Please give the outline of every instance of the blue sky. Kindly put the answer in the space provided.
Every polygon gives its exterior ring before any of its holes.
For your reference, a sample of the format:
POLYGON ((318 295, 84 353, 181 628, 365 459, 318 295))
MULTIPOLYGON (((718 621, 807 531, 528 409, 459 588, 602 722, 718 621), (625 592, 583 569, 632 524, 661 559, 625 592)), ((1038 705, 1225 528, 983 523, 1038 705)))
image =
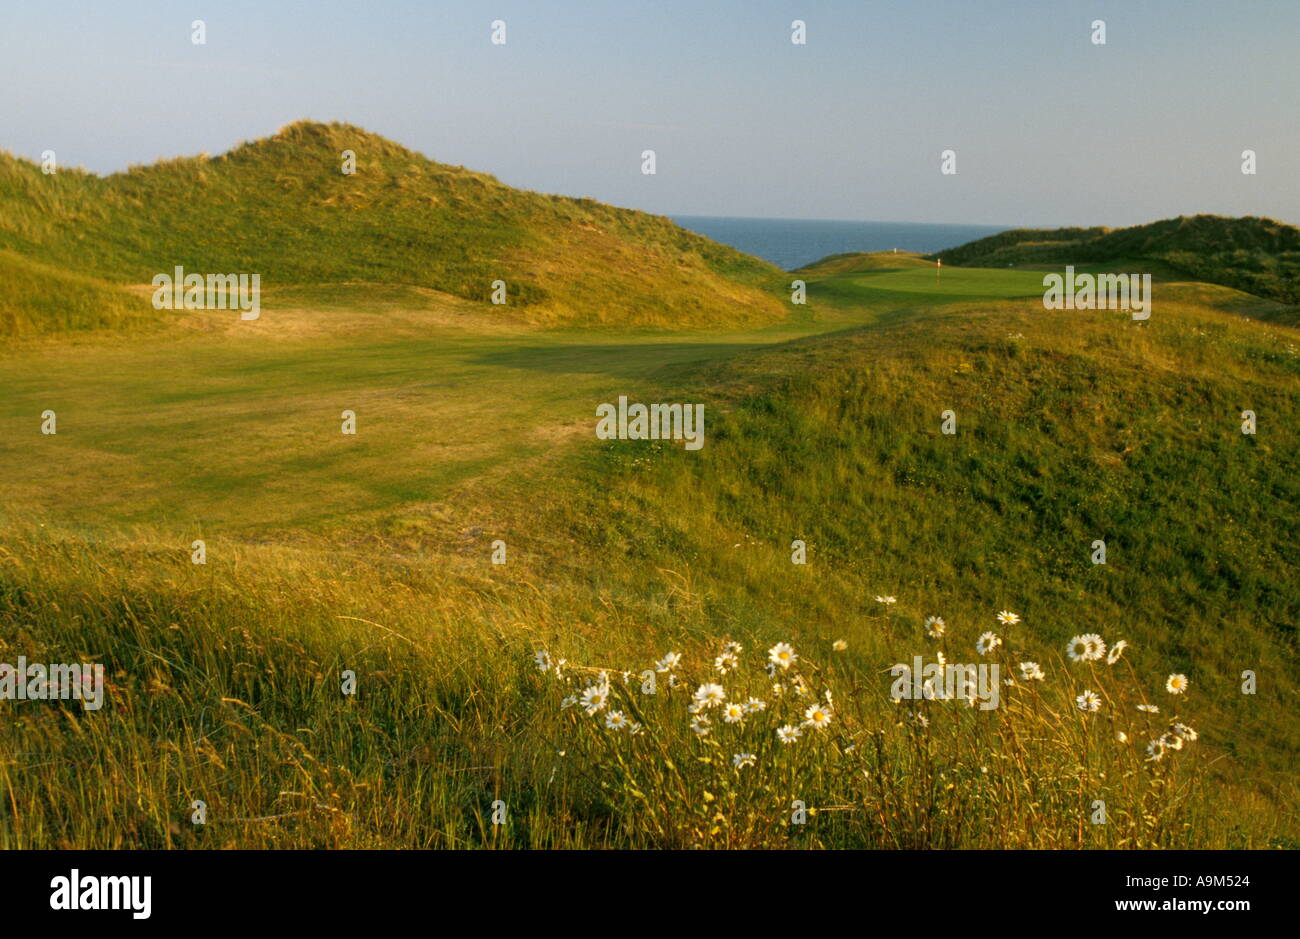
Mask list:
POLYGON ((438 159, 494 174, 509 185, 592 198, 660 213, 1032 225, 1131 224, 1196 212, 1265 215, 1300 224, 1300 1, 960 0, 956 2, 628 0, 485 2, 288 0, 19 2, 0 3, 0 147, 33 158, 52 148, 61 162, 107 173, 162 157, 225 150, 300 118, 349 121, 438 159), (957 151, 957 176, 938 172, 943 149, 957 151), (1257 151, 1258 175, 1242 176, 1240 153, 1257 151), (207 45, 190 43, 191 20, 206 20, 207 45), (658 174, 641 175, 640 153, 656 150, 658 174), (807 21, 807 45, 789 42, 793 19, 807 21), (1090 43, 1092 20, 1107 21, 1107 45, 1090 43), (495 18, 508 24, 504 47, 488 41, 495 18))

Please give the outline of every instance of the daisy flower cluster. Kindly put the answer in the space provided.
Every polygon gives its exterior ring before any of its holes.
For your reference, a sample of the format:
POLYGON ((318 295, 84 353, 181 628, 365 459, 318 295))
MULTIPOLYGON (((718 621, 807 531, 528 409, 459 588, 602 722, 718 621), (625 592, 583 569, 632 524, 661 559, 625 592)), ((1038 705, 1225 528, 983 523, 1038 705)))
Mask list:
MULTIPOLYGON (((1108 666, 1114 666, 1122 660, 1130 646, 1128 640, 1120 639, 1109 645, 1099 633, 1090 632, 1072 636, 1064 647, 1065 657, 1072 663, 1091 665, 1104 662, 1108 666)), ((1196 739, 1195 731, 1189 738, 1182 730, 1191 730, 1184 724, 1178 723, 1152 741, 1148 748, 1148 760, 1156 761, 1169 751, 1182 749, 1183 743, 1196 739)), ((1085 716, 1100 713, 1107 699, 1101 691, 1101 684, 1071 692, 1073 710, 1085 716)), ((1019 683, 1047 682, 1046 670, 1036 661, 1023 659, 1015 663, 1014 676, 1003 680, 1010 687, 1019 683)), ((975 652, 981 656, 990 656, 1005 643, 998 630, 990 629, 980 634, 975 643, 975 652)), ((932 640, 943 640, 948 634, 947 624, 941 616, 933 615, 925 617, 922 625, 926 637, 932 640)), ((1185 673, 1174 673, 1165 680, 1165 690, 1173 696, 1187 693, 1190 683, 1185 673)), ((1005 609, 995 614, 998 628, 1017 626, 1022 622, 1020 615, 1005 609)), ((931 688, 928 679, 922 688, 925 699, 942 699, 943 695, 931 688)), ((1137 705, 1138 710, 1147 714, 1159 714, 1159 706, 1145 702, 1137 705)), ((910 714, 912 723, 924 727, 930 723, 920 711, 910 714)), ((1130 736, 1122 730, 1116 732, 1116 741, 1127 744, 1130 736)), ((943 652, 934 653, 940 666, 946 664, 943 652)), ((890 670, 901 669, 903 673, 911 673, 908 665, 897 665, 890 670)))
MULTIPOLYGON (((768 704, 762 699, 751 695, 744 701, 730 699, 722 685, 707 681, 697 688, 688 709, 691 715, 690 727, 695 736, 706 737, 713 731, 713 712, 722 724, 742 725, 750 716, 766 711, 768 704)), ((812 694, 808 681, 795 669, 799 656, 790 643, 780 641, 767 650, 767 675, 774 680, 770 690, 772 698, 786 697, 787 687, 794 692, 794 698, 807 698, 812 694)), ((828 689, 821 699, 806 705, 792 705, 802 717, 775 728, 775 739, 783 744, 793 744, 800 740, 806 730, 824 731, 833 721, 832 694, 828 689)), ((743 650, 738 643, 728 642, 714 664, 719 672, 735 671, 739 666, 739 656, 743 650)), ((752 765, 758 757, 744 753, 736 755, 736 768, 752 765)))
MULTIPOLYGON (((733 754, 730 765, 737 771, 748 769, 763 761, 767 746, 759 739, 764 737, 779 750, 797 743, 810 734, 824 733, 837 722, 830 689, 818 696, 800 668, 801 656, 789 642, 778 642, 767 649, 763 660, 767 681, 764 691, 760 669, 754 666, 745 674, 742 644, 729 640, 703 661, 709 677, 687 684, 682 678, 689 672, 681 654, 670 650, 648 670, 637 674, 638 681, 629 681, 625 672, 622 689, 611 685, 611 671, 572 665, 563 670, 545 649, 533 654, 538 669, 570 684, 570 691, 559 707, 594 719, 608 730, 636 736, 644 732, 642 712, 671 701, 685 689, 694 687, 685 703, 685 720, 692 737, 718 744, 751 743, 733 754), (771 699, 776 701, 774 716, 763 718, 771 699)), ((831 647, 840 652, 847 645, 841 641, 831 647)))
POLYGON ((1170 752, 1182 750, 1185 745, 1196 741, 1200 735, 1185 723, 1175 721, 1169 725, 1169 729, 1148 743, 1146 750, 1148 762, 1159 762, 1170 752))
MULTIPOLYGON (((848 656, 846 639, 825 639, 831 662, 810 661, 788 640, 749 649, 725 637, 688 656, 671 649, 649 667, 631 671, 569 663, 544 649, 532 653, 536 669, 563 689, 559 707, 575 734, 571 743, 597 771, 583 774, 612 798, 624 800, 633 814, 653 811, 652 801, 664 808, 654 824, 687 828, 690 844, 736 835, 742 818, 758 818, 778 785, 796 797, 829 781, 846 789, 840 803, 887 805, 894 796, 882 782, 882 768, 904 762, 893 779, 897 785, 941 785, 946 799, 1013 798, 981 789, 962 793, 959 780, 983 765, 952 762, 950 742, 974 743, 980 759, 1031 779, 1055 771, 1066 780, 1078 761, 1073 752, 1102 731, 1121 746, 1107 748, 1115 758, 1123 754, 1131 769, 1160 763, 1198 739, 1198 733, 1176 716, 1161 718, 1159 706, 1125 693, 1114 666, 1131 673, 1127 640, 1108 642, 1096 631, 1072 636, 1061 654, 1039 663, 1020 653, 1021 615, 1002 608, 977 637, 965 638, 965 664, 984 656, 986 663, 951 666, 970 670, 997 668, 991 684, 1014 686, 1013 705, 985 718, 974 712, 939 713, 935 701, 990 700, 970 682, 954 685, 950 671, 915 684, 907 664, 886 670, 909 681, 891 684, 891 697, 921 697, 890 715, 872 710, 877 705, 858 663, 848 656), (1079 667, 1087 671, 1087 681, 1055 680, 1079 667), (1004 750, 1014 738, 1033 752, 1004 750), (841 687, 853 689, 843 702, 835 697, 841 687), (942 765, 929 761, 933 754, 944 754, 942 765), (1126 710, 1133 725, 1121 721, 1126 710)), ((921 621, 932 660, 947 668, 955 631, 940 615, 921 621)), ((1174 672, 1164 680, 1164 690, 1179 701, 1189 692, 1188 675, 1174 672)), ((881 595, 880 604, 887 608, 894 598, 881 595)))

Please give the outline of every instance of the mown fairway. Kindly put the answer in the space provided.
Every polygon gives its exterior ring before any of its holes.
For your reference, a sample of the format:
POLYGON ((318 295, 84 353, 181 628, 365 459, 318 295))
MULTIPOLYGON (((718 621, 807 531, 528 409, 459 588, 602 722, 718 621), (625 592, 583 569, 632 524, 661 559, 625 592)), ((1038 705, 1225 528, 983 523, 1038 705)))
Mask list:
POLYGON ((269 297, 257 323, 219 312, 182 316, 160 331, 13 342, 0 352, 0 475, 5 481, 0 548, 0 660, 104 661, 111 689, 102 713, 30 702, 0 722, 0 846, 502 846, 1257 847, 1295 844, 1294 634, 1300 334, 1262 321, 1277 305, 1214 286, 1166 284, 1149 325, 1112 313, 1045 313, 1039 272, 934 268, 916 257, 875 257, 804 271, 811 305, 785 325, 684 331, 535 329, 468 300, 374 288, 311 288, 269 297), (998 630, 1006 676, 1032 657, 1049 677, 1008 691, 1003 709, 985 713, 954 702, 891 703, 888 666, 942 648, 951 662, 985 661, 972 648, 983 631, 998 630), (594 439, 595 406, 625 393, 634 401, 704 401, 707 447, 594 439), (685 697, 711 680, 767 701, 766 712, 691 733, 685 697), (814 697, 833 689, 835 723, 794 745, 776 744, 775 725, 802 718, 798 671, 814 697), (1066 662, 1065 641, 1087 631, 1132 644, 1117 665, 1066 662), (639 676, 667 651, 683 652, 679 688, 640 697, 639 676), (594 718, 563 702, 603 670, 613 678, 612 703, 594 718), (1177 717, 1200 735, 1157 763, 1145 763, 1145 747, 1177 717), (802 658, 778 694, 760 666, 775 642, 790 641, 802 658), (837 809, 801 829, 782 824, 794 797, 837 809), (721 677, 711 666, 727 639, 744 645, 741 667, 721 677), (1073 700, 1086 687, 1106 696, 1101 712, 1082 716, 1073 700), (1111 825, 1080 824, 1094 796, 1109 802, 1111 825), (635 737, 603 723, 615 708, 647 729, 635 737), (562 677, 532 664, 541 650, 568 661, 562 677), (1185 698, 1163 691, 1169 673, 1191 676, 1185 698), (1111 545, 1106 567, 1087 563, 1094 537, 1111 545), (940 411, 956 409, 959 435, 939 435, 940 411), (1259 695, 1239 693, 1243 668, 1259 673, 1259 695), (1259 413, 1259 435, 1241 435, 1239 413, 1259 413), (339 694, 344 668, 360 676, 357 696, 339 694), (207 564, 190 564, 190 541, 207 539, 207 564), (487 821, 496 799, 511 807, 508 826, 487 821), (209 805, 210 824, 189 824, 194 799, 209 805), (924 617, 945 617, 944 637, 927 639, 924 617), (58 435, 39 433, 43 410, 58 412, 58 435), (343 409, 357 412, 357 436, 339 433, 343 409), (808 565, 789 563, 794 538, 807 542, 808 565), (508 543, 507 564, 490 563, 494 539, 508 543), (999 625, 997 610, 1018 612, 1021 624, 999 625))
POLYGON ((5 359, 0 370, 7 392, 1 413, 0 467, 18 503, 53 519, 93 525, 164 524, 173 529, 254 535, 281 528, 359 527, 418 503, 445 500, 458 486, 482 477, 527 472, 530 460, 554 455, 577 436, 591 436, 595 405, 617 394, 650 389, 684 363, 725 358, 764 339, 744 334, 624 338, 580 332, 548 334, 501 330, 488 334, 436 325, 397 337, 345 328, 304 339, 280 336, 276 313, 268 313, 263 324, 214 338, 199 336, 164 342, 80 346, 74 355, 52 347, 5 359), (59 432, 33 448, 31 416, 50 408, 58 414, 59 432), (358 435, 341 434, 342 411, 357 413, 358 435))
POLYGON ((865 273, 856 279, 856 284, 875 294, 898 295, 918 303, 928 303, 974 299, 1042 296, 1042 275, 1023 271, 949 268, 945 270, 939 267, 928 266, 923 268, 865 273))

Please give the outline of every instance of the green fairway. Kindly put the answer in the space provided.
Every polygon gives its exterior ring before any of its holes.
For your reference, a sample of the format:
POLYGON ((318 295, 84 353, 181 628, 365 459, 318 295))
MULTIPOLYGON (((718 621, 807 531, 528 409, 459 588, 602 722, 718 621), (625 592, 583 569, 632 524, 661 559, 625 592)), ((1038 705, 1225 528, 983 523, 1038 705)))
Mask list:
POLYGON ((358 526, 373 522, 377 512, 447 498, 457 485, 482 475, 521 471, 531 459, 552 455, 575 437, 591 437, 596 404, 624 394, 655 394, 683 363, 722 360, 763 340, 761 336, 735 333, 630 339, 581 332, 480 334, 433 326, 420 339, 349 333, 267 342, 247 333, 217 340, 193 337, 151 344, 112 342, 79 346, 74 356, 63 350, 26 351, 19 356, 0 356, 0 379, 7 392, 0 404, 0 469, 13 503, 64 521, 98 525, 162 523, 174 529, 246 534, 291 527, 358 526), (57 412, 57 436, 40 434, 40 415, 47 409, 57 412), (342 434, 342 411, 357 413, 357 434, 342 434))
POLYGON ((863 275, 860 283, 871 291, 905 294, 925 301, 936 302, 944 300, 993 298, 1013 298, 1041 296, 1044 291, 1041 274, 1014 270, 1007 271, 949 267, 950 268, 916 269, 863 275))

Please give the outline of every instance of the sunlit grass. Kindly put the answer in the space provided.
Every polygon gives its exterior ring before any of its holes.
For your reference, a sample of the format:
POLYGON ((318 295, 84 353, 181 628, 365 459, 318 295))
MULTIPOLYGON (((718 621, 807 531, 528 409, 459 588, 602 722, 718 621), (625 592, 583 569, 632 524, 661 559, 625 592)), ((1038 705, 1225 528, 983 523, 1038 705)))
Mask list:
MULTIPOLYGON (((858 329, 817 336, 722 332, 690 342, 649 335, 561 340, 444 328, 448 347, 356 342, 351 357, 330 331, 287 334, 245 356, 229 336, 51 347, 24 369, 16 354, 0 366, 15 379, 0 454, 23 499, 7 499, 0 535, 0 660, 104 662, 110 687, 103 711, 32 700, 0 707, 0 847, 1294 847, 1294 624, 1300 608, 1294 528, 1300 363, 1294 330, 1241 317, 1216 289, 1169 286, 1146 325, 1117 314, 1046 314, 1035 301, 919 302, 905 314, 862 302, 858 329), (595 403, 632 385, 650 400, 703 400, 708 414, 705 449, 591 439, 595 403), (941 651, 950 662, 998 662, 1015 681, 992 712, 951 701, 892 702, 890 666, 941 651), (416 429, 372 437, 382 459, 354 474, 383 496, 360 518, 332 507, 350 455, 339 449, 337 386, 376 393, 379 413, 416 429), (486 458, 453 479, 436 455, 438 420, 467 433, 488 417, 486 458), (729 724, 713 705, 707 736, 690 730, 689 697, 705 682, 768 707, 729 724), (1130 644, 1116 663, 1069 661, 1067 642, 1089 632, 1130 644), (779 696, 763 666, 776 642, 791 643, 807 694, 783 671, 779 696), (222 466, 231 485, 205 504, 217 524, 194 534, 183 521, 222 466), (582 425, 589 429, 532 450, 515 436, 540 422, 582 425), (58 438, 41 437, 32 409, 55 387, 64 397, 58 438), (596 715, 561 703, 608 674, 611 702, 596 715), (782 745, 775 730, 799 725, 829 690, 831 722, 782 745), (1146 746, 1180 722, 1198 738, 1148 764, 1146 746), (677 688, 656 670, 656 695, 642 694, 642 673, 678 651, 677 688), (442 488, 431 495, 394 486, 423 462, 442 488), (638 735, 604 725, 610 708, 643 726, 638 735), (185 356, 191 369, 169 386, 166 355, 185 356), (727 641, 741 645, 735 668, 714 669, 727 641), (190 563, 190 537, 207 538, 207 564, 190 563), (1259 434, 1240 434, 1241 409, 1259 413, 1259 434), (49 449, 95 437, 84 458, 49 449), (1107 565, 1088 562, 1094 537, 1108 541, 1107 565), (959 434, 940 435, 940 413, 955 409, 959 434), (1184 696, 1164 690, 1171 673, 1191 679, 1184 696), (495 538, 510 546, 506 565, 490 563, 495 538), (541 672, 533 657, 541 650, 566 670, 541 672), (975 645, 988 630, 1004 640, 981 656, 975 645), (1242 671, 1257 673, 1258 694, 1242 694, 1242 671), (793 540, 806 542, 808 564, 791 563, 793 540), (207 804, 207 824, 191 824, 194 800, 207 804), (1085 691, 1099 695, 1095 713, 1076 706, 1085 691), (1042 666, 1041 683, 1019 671, 1027 660, 1042 666), (340 690, 346 670, 358 676, 355 696, 340 690), (1093 824, 1094 801, 1106 802, 1107 824, 1093 824), (112 419, 75 417, 97 403, 112 419), (112 494, 134 485, 137 509, 112 494), (446 390, 421 393, 442 372, 446 390), (78 509, 99 499, 101 519, 78 509)), ((845 290, 843 312, 870 289, 867 276, 845 290)), ((396 328, 405 344, 422 323, 409 315, 396 328)))

